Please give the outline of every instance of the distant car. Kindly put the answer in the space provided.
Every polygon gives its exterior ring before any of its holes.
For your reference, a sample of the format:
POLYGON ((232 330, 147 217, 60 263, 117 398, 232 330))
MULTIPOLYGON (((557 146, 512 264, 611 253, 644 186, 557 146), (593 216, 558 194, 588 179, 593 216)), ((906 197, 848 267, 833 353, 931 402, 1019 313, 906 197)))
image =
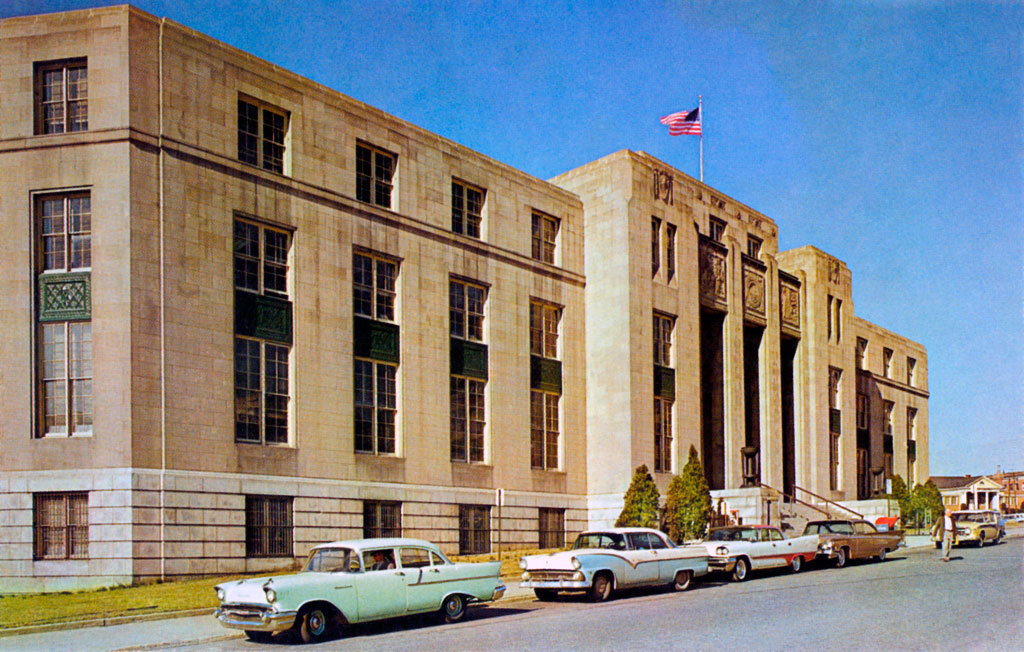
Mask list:
POLYGON ((805 526, 804 535, 817 535, 819 540, 819 555, 833 560, 836 566, 842 568, 850 559, 875 558, 879 561, 884 561, 887 553, 896 551, 904 540, 904 532, 900 530, 886 531, 880 532, 869 522, 862 520, 834 520, 809 521, 805 526))
POLYGON ((1015 514, 1007 514, 1005 518, 1009 522, 1024 522, 1024 513, 1019 513, 1015 514))
POLYGON ((632 587, 666 585, 677 591, 687 590, 694 578, 706 574, 708 570, 708 556, 702 546, 678 546, 658 530, 643 528, 614 528, 605 530, 586 531, 579 535, 570 550, 548 554, 523 557, 520 562, 523 573, 520 587, 533 589, 538 599, 544 601, 553 600, 560 591, 585 591, 593 601, 605 601, 613 591, 632 587))
POLYGON ((793 572, 800 572, 803 563, 813 561, 818 551, 818 539, 817 535, 787 538, 778 527, 763 525, 745 525, 713 528, 702 543, 710 555, 709 570, 731 572, 734 581, 745 581, 752 570, 789 566, 793 572))
MULTIPOLYGON (((982 547, 988 543, 998 543, 1005 535, 1005 529, 998 522, 998 512, 992 510, 961 510, 952 513, 957 533, 956 540, 957 546, 969 543, 982 547)), ((941 540, 934 531, 931 538, 937 548, 941 548, 941 540)))
POLYGON ((304 642, 314 642, 329 638, 341 625, 427 612, 439 612, 446 622, 455 622, 463 617, 467 603, 501 599, 506 589, 500 578, 500 562, 472 563, 453 563, 432 543, 416 539, 388 538, 341 541, 315 546, 300 573, 222 583, 214 588, 221 605, 213 614, 225 627, 243 630, 251 640, 267 640, 273 632, 295 628, 304 642))

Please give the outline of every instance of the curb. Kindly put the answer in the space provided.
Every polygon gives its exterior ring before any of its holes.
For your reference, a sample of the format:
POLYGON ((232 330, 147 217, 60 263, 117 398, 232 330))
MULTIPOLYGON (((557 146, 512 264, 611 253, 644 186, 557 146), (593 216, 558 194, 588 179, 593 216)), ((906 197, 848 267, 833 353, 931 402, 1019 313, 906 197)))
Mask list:
POLYGON ((197 609, 126 616, 121 616, 35 625, 10 628, 0 628, 0 638, 19 635, 41 633, 54 631, 80 629, 91 627, 104 627, 142 622, 207 615, 212 615, 214 608, 197 609))

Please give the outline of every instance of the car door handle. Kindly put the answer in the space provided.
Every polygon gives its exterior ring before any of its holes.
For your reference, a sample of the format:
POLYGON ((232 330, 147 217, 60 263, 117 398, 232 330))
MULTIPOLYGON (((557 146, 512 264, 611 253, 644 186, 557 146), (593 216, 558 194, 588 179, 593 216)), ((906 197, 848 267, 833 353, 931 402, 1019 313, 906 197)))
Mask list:
POLYGON ((405 573, 400 571, 396 573, 396 575, 404 577, 405 575, 405 573))
POLYGON ((433 569, 430 569, 430 572, 435 573, 439 573, 439 569, 435 568, 431 568, 433 569))

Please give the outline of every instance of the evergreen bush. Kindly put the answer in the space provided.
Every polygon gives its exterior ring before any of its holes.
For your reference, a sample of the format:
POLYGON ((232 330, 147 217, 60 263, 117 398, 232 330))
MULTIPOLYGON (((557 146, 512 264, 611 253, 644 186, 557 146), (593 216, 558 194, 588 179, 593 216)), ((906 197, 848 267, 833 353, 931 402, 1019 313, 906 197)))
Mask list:
POLYGON ((636 468, 634 475, 624 497, 624 506, 615 524, 616 527, 642 527, 657 528, 659 524, 659 511, 660 495, 656 485, 646 465, 642 465, 636 468))
POLYGON ((667 492, 665 522, 670 538, 677 542, 704 537, 708 524, 708 520, 711 509, 711 496, 696 449, 691 444, 688 460, 681 475, 674 477, 667 492))

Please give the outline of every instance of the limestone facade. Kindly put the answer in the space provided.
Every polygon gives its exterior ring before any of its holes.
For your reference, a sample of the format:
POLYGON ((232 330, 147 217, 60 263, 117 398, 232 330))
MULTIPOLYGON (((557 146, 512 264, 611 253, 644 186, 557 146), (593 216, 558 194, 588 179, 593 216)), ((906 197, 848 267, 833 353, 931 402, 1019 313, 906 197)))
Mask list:
MULTIPOLYGON (((0 222, 7 254, 0 258, 0 543, 0 591, 54 590, 169 577, 273 570, 290 566, 317 542, 363 536, 373 519, 396 519, 403 535, 437 540, 448 552, 513 549, 568 541, 581 529, 614 521, 634 467, 647 464, 663 491, 695 446, 720 497, 742 492, 747 518, 757 518, 760 483, 779 489, 800 486, 835 500, 856 500, 855 384, 871 381, 872 400, 895 402, 896 419, 916 408, 916 476, 927 479, 927 360, 923 347, 854 317, 846 265, 812 248, 780 253, 774 221, 643 153, 623 151, 545 182, 168 20, 125 6, 0 20, 0 222), (915 383, 854 369, 857 334, 868 339, 871 365, 883 346, 917 361, 915 383), (829 367, 843 368, 838 485, 829 487, 829 367), (825 337, 825 295, 843 298, 842 339, 825 337), (269 496, 288 505, 287 526, 257 522, 269 496)), ((871 465, 885 445, 872 407, 871 465)), ((907 465, 906 439, 894 438, 894 473, 907 465)))

